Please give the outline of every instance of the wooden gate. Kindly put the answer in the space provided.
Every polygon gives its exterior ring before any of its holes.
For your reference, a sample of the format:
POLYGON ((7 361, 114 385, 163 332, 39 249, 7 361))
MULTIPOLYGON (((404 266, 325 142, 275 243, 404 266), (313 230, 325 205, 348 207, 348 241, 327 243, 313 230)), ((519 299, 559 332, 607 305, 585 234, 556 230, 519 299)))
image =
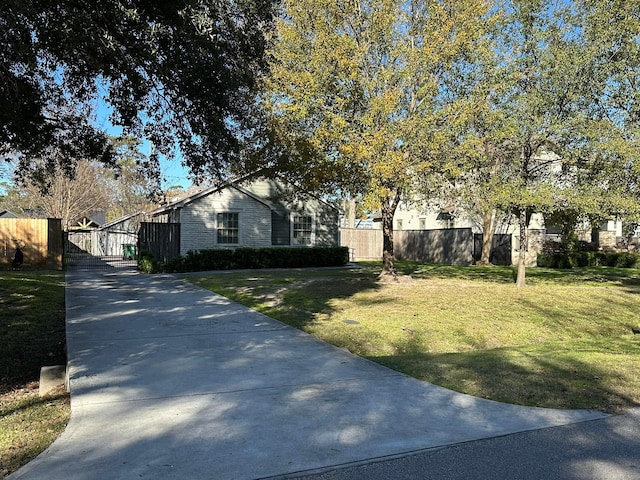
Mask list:
POLYGON ((162 262, 166 262, 180 255, 180 223, 159 223, 141 222, 138 234, 138 252, 146 251, 150 252, 154 258, 162 262))

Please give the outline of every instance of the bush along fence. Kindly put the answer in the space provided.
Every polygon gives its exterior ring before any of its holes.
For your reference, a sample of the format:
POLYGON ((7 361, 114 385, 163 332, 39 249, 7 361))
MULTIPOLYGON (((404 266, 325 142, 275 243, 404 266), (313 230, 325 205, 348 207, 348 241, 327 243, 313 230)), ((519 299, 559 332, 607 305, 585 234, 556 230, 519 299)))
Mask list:
POLYGON ((540 267, 566 269, 576 267, 591 267, 602 266, 626 268, 640 268, 640 254, 627 252, 616 252, 589 251, 585 252, 578 252, 569 254, 565 253, 551 253, 539 254, 537 258, 537 265, 540 267))
POLYGON ((349 252, 347 247, 326 247, 292 248, 280 247, 282 248, 261 248, 213 249, 187 252, 186 256, 180 256, 163 263, 156 260, 149 251, 141 251, 138 262, 138 270, 147 273, 163 273, 239 269, 284 268, 297 268, 343 266, 349 262, 349 252))

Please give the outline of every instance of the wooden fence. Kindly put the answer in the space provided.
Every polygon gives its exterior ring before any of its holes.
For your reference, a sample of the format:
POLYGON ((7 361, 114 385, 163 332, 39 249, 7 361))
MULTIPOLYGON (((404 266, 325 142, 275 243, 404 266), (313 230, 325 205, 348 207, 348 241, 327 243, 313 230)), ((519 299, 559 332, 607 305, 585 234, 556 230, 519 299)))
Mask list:
POLYGON ((1 218, 0 223, 0 265, 10 265, 14 255, 16 247, 20 246, 24 255, 24 263, 26 267, 33 266, 55 268, 62 268, 63 235, 62 234, 61 221, 57 219, 1 218))
POLYGON ((469 265, 473 263, 473 231, 469 228, 402 231, 394 232, 394 254, 396 259, 434 264, 453 265, 469 265))
POLYGON ((148 251, 159 261, 165 262, 174 258, 180 255, 180 223, 159 223, 141 222, 138 234, 138 251, 148 251))
POLYGON ((340 228, 340 245, 345 246, 349 248, 351 261, 379 260, 382 258, 383 244, 383 239, 382 230, 366 229, 352 229, 340 228))
MULTIPOLYGON (((404 230, 394 231, 394 255, 397 259, 437 264, 464 265, 472 264, 476 254, 474 244, 474 236, 471 228, 463 229, 413 230, 404 230)), ((374 260, 382 260, 383 240, 382 230, 376 229, 344 229, 340 229, 340 244, 349 248, 351 261, 374 260)), ((494 257, 499 259, 499 264, 511 264, 511 236, 494 236, 494 248, 500 248, 500 252, 495 251, 494 257)))

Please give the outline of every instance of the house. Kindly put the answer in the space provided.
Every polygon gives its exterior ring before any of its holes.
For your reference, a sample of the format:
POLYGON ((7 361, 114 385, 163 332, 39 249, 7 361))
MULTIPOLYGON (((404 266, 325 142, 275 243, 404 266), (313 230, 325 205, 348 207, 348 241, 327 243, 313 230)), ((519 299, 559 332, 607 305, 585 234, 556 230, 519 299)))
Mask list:
POLYGON ((88 215, 76 220, 73 224, 69 225, 69 230, 92 230, 98 228, 106 223, 106 212, 102 210, 97 210, 88 215))
POLYGON ((180 255, 184 255, 189 251, 196 251, 205 249, 247 247, 257 248, 287 246, 336 246, 339 241, 339 210, 321 199, 278 181, 263 179, 250 181, 231 181, 225 184, 208 188, 161 208, 151 213, 155 222, 176 223, 180 225, 180 255))
POLYGON ((94 233, 99 254, 103 256, 113 256, 133 259, 136 255, 136 247, 140 223, 146 220, 146 214, 139 212, 125 216, 104 224, 97 229, 94 233))
POLYGON ((20 218, 19 215, 16 214, 8 210, 0 210, 0 218, 20 218))

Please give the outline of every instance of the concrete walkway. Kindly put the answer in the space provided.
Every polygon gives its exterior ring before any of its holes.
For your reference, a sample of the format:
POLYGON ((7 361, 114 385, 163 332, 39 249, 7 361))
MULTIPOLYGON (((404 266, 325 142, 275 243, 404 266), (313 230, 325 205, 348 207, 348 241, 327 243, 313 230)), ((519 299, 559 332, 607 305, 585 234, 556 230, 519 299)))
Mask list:
POLYGON ((76 271, 67 273, 67 331, 73 416, 65 432, 46 452, 8 478, 86 480, 147 478, 208 479, 254 479, 315 471, 319 469, 403 455, 445 445, 603 418, 600 412, 538 409, 507 405, 459 394, 399 374, 329 345, 217 295, 168 276, 147 276, 129 272, 76 271))

